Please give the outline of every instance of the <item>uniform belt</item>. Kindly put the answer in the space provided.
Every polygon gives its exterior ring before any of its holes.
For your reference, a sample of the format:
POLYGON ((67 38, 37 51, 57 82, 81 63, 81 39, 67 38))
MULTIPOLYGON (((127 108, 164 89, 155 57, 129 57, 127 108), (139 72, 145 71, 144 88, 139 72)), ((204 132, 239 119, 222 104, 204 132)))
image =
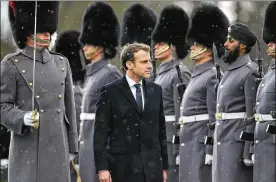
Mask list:
POLYGON ((95 113, 81 113, 80 116, 80 120, 95 120, 95 113))
POLYGON ((167 122, 171 122, 175 121, 175 115, 166 115, 165 118, 166 123, 167 122))
POLYGON ((201 115, 186 116, 181 116, 179 119, 179 123, 182 125, 186 123, 189 123, 199 121, 209 120, 209 115, 207 114, 199 114, 201 115))
POLYGON ((274 118, 270 115, 272 114, 256 114, 254 115, 255 117, 255 121, 260 122, 269 121, 273 121, 276 119, 272 119, 274 118))
POLYGON ((247 118, 246 115, 246 113, 244 112, 240 112, 236 113, 216 113, 216 120, 223 120, 238 119, 243 119, 247 118))

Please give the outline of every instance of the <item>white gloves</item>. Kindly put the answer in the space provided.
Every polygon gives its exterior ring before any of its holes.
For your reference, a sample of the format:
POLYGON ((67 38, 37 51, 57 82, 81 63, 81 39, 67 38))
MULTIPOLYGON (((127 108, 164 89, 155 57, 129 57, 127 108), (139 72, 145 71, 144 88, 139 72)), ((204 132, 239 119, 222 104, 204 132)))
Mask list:
POLYGON ((37 128, 39 124, 39 113, 35 111, 29 111, 25 113, 24 118, 24 125, 33 127, 37 128))
POLYGON ((71 153, 69 153, 69 160, 72 161, 75 157, 75 155, 71 153))
POLYGON ((255 159, 255 155, 253 153, 251 156, 251 159, 254 165, 255 159))
MULTIPOLYGON (((248 167, 253 166, 253 160, 251 159, 243 159, 243 163, 246 164, 244 165, 248 167)), ((251 157, 252 157, 252 156, 251 155, 251 157)))
POLYGON ((206 154, 205 157, 205 165, 211 165, 212 164, 213 156, 209 154, 206 154))
POLYGON ((176 165, 180 165, 180 155, 177 155, 176 158, 176 165))

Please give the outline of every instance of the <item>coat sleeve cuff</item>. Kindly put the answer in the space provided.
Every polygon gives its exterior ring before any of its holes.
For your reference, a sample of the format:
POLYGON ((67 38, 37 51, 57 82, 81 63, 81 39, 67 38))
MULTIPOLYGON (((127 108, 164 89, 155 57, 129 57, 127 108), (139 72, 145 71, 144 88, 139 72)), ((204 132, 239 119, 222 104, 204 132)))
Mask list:
POLYGON ((24 125, 24 117, 25 111, 24 111, 17 109, 13 109, 11 114, 7 115, 6 119, 4 118, 2 118, 2 123, 8 130, 12 131, 16 134, 23 136, 27 131, 29 127, 24 125))
POLYGON ((72 153, 77 154, 78 152, 78 133, 73 131, 68 131, 68 136, 69 148, 69 152, 72 153))

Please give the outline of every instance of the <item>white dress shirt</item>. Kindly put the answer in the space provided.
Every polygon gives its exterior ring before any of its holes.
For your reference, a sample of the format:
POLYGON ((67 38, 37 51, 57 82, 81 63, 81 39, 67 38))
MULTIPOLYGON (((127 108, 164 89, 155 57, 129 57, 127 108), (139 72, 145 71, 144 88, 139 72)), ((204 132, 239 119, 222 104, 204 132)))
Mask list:
MULTIPOLYGON (((125 74, 126 78, 126 79, 128 83, 132 93, 136 101, 136 89, 135 84, 137 84, 136 82, 126 75, 125 74)), ((138 83, 140 83, 142 98, 142 106, 144 110, 144 92, 143 87, 142 80, 138 83)))

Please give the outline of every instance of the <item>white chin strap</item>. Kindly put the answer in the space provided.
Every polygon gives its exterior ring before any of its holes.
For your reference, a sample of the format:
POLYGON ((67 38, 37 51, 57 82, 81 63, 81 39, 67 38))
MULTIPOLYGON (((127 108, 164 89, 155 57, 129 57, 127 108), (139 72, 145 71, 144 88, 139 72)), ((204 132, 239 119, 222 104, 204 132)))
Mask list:
POLYGON ((54 48, 56 41, 57 37, 57 33, 55 31, 51 36, 51 42, 48 48, 48 50, 52 50, 54 48))
POLYGON ((208 48, 204 46, 200 46, 202 47, 198 50, 196 51, 191 50, 190 57, 190 59, 193 59, 191 60, 196 59, 194 58, 201 54, 207 51, 208 49, 208 48))
POLYGON ((165 44, 156 54, 156 56, 158 56, 163 53, 167 51, 168 49, 169 51, 170 46, 167 44, 165 44))

